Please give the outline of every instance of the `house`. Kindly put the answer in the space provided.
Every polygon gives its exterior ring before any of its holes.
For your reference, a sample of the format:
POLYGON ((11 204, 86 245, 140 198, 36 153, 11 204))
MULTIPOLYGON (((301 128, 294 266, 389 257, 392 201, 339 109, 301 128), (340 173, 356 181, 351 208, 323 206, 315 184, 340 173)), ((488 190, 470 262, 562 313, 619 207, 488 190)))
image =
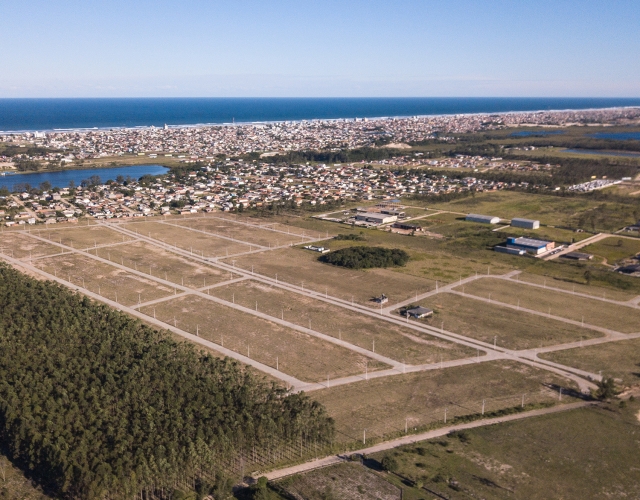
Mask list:
POLYGON ((417 319, 421 319, 427 317, 433 316, 433 310, 420 306, 414 307, 405 311, 405 315, 410 316, 417 319))

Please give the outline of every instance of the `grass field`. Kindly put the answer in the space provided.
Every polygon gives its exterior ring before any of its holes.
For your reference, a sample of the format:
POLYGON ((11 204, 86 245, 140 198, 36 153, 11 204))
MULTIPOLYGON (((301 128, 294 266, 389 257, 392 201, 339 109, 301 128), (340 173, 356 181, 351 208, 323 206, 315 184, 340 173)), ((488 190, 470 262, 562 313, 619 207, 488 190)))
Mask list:
MULTIPOLYGON (((384 435, 404 432, 405 424, 412 429, 443 420, 446 407, 449 420, 457 415, 467 415, 481 412, 484 399, 486 412, 520 405, 524 394, 526 403, 558 401, 557 389, 551 389, 546 384, 557 384, 563 387, 573 387, 565 381, 550 373, 517 363, 500 361, 484 363, 375 379, 323 390, 312 394, 313 398, 324 404, 336 422, 337 440, 347 442, 363 439, 363 432, 366 428, 367 438, 380 438, 384 435)), ((563 396, 563 402, 572 400, 563 396)))
POLYGON ((424 293, 434 288, 435 284, 428 280, 396 272, 390 269, 372 269, 364 271, 356 271, 320 263, 317 259, 319 254, 298 248, 290 248, 238 257, 234 259, 237 266, 250 271, 253 264, 255 272, 273 278, 277 274, 278 280, 330 295, 341 299, 355 302, 373 307, 377 307, 370 299, 383 293, 387 294, 391 303, 398 302, 409 298, 417 293, 424 293))
POLYGON ((640 498, 640 456, 638 452, 638 435, 640 428, 636 415, 640 407, 636 401, 621 409, 612 405, 605 408, 588 408, 468 430, 460 434, 423 442, 372 455, 371 460, 379 463, 386 454, 392 455, 398 463, 398 474, 414 484, 419 480, 424 486, 421 496, 404 497, 430 499, 436 497, 457 500, 473 498, 491 500, 503 499, 530 500, 562 499, 567 500, 622 498, 640 498))
POLYGON ((481 302, 470 298, 448 293, 440 293, 418 303, 434 310, 433 316, 418 321, 429 325, 492 344, 495 336, 497 346, 515 350, 528 349, 602 336, 599 332, 563 323, 556 320, 492 304, 481 302))
POLYGON ((375 473, 358 463, 343 463, 281 480, 276 484, 297 500, 325 500, 329 498, 357 500, 402 500, 401 489, 391 484, 375 473))
MULTIPOLYGON (((175 226, 158 222, 137 222, 124 224, 123 223, 122 227, 131 231, 137 231, 140 235, 150 237, 182 250, 191 251, 200 256, 209 257, 219 257, 249 251, 250 245, 236 242, 190 230, 175 226)), ((170 220, 173 225, 173 219, 169 219, 170 220)))
POLYGON ((375 352, 390 358, 410 364, 432 363, 442 359, 456 359, 475 355, 475 351, 456 344, 425 336, 418 343, 407 336, 418 337, 417 332, 388 322, 360 314, 307 297, 253 281, 244 281, 230 285, 211 289, 211 294, 253 309, 257 301, 259 311, 291 322, 346 341, 357 346, 371 350, 375 340, 375 352))
MULTIPOLYGON (((529 286, 511 281, 496 279, 481 279, 465 285, 465 293, 487 298, 491 295, 491 299, 511 305, 517 305, 518 301, 521 307, 555 315, 577 321, 582 321, 583 316, 585 323, 611 329, 624 333, 630 333, 640 331, 640 310, 630 307, 618 305, 561 292, 557 292, 542 288, 529 286)), ((455 290, 462 291, 460 286, 455 290)))
POLYGON ((579 348, 539 354, 539 357, 570 366, 590 371, 592 373, 602 372, 605 376, 611 376, 622 381, 626 385, 637 385, 640 381, 640 339, 626 340, 579 348))
POLYGON ((499 234, 504 234, 505 240, 507 236, 525 237, 550 241, 554 241, 558 243, 570 244, 573 242, 579 242, 588 237, 593 236, 590 233, 573 231, 554 227, 542 226, 538 229, 534 230, 528 230, 509 226, 496 232, 499 234))
POLYGON ((640 253, 640 239, 618 238, 615 235, 585 247, 579 251, 593 254, 606 260, 609 265, 613 265, 624 259, 628 259, 640 253))
POLYGON ((524 272, 517 275, 514 279, 524 282, 532 283, 568 291, 581 293, 599 298, 605 296, 610 299, 621 301, 629 301, 638 295, 632 291, 625 291, 609 287, 605 288, 600 286, 592 285, 588 285, 550 276, 528 273, 524 272))
POLYGON ((86 256, 75 254, 69 254, 60 256, 45 258, 37 262, 37 266, 50 274, 67 281, 78 287, 83 287, 108 299, 113 300, 117 299, 118 303, 130 306, 138 303, 165 297, 174 293, 174 289, 159 283, 153 280, 138 276, 110 265, 99 262, 86 256))
POLYGON ((56 254, 65 251, 58 246, 43 242, 17 232, 12 232, 4 231, 0 237, 0 252, 18 259, 26 259, 56 254))
POLYGON ((103 258, 136 270, 182 285, 194 288, 199 288, 237 277, 236 275, 202 263, 179 256, 171 252, 144 242, 135 242, 114 247, 102 248, 97 249, 97 255, 103 258))
POLYGON ((201 337, 256 360, 264 364, 275 367, 277 362, 280 371, 309 382, 326 382, 327 376, 334 378, 357 374, 365 372, 365 365, 372 371, 378 368, 388 368, 384 365, 347 349, 276 324, 196 296, 186 296, 141 309, 146 315, 153 316, 155 307, 156 317, 168 324, 175 325, 179 328, 194 334, 198 332, 201 337))
POLYGON ((54 242, 58 242, 68 246, 81 249, 92 248, 95 246, 105 245, 133 240, 133 238, 101 225, 93 225, 82 227, 71 227, 53 231, 45 229, 32 230, 32 234, 49 239, 54 242))

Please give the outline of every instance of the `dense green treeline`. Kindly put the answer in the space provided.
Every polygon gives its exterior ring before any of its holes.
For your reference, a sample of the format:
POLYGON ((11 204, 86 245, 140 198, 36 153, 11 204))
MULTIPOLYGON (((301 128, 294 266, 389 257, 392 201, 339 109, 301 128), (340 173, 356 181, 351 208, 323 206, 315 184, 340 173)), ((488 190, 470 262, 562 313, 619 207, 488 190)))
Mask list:
POLYGON ((174 342, 166 333, 158 332, 125 315, 51 283, 34 280, 0 264, 0 440, 9 455, 55 494, 67 498, 131 498, 144 489, 170 496, 176 484, 206 485, 209 492, 224 474, 224 466, 252 447, 264 449, 284 443, 305 440, 327 441, 332 437, 333 423, 321 406, 302 395, 287 395, 280 389, 270 386, 230 359, 223 360, 197 352, 190 344, 174 342))
POLYGON ((341 249, 335 251, 324 255, 319 258, 320 261, 330 264, 355 269, 402 266, 406 265, 409 259, 409 255, 403 250, 399 249, 391 249, 379 247, 355 246, 341 249))

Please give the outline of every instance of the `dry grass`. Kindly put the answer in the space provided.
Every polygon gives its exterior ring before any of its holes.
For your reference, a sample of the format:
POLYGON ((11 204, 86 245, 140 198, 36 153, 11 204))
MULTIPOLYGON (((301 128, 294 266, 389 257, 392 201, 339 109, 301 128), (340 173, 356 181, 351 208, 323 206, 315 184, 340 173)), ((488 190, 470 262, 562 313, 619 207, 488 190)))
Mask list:
POLYGON ((158 222, 146 222, 126 223, 122 227, 131 231, 137 231, 140 235, 152 238, 176 248, 188 251, 192 251, 199 256, 210 257, 220 257, 249 251, 251 247, 247 244, 239 243, 175 226, 158 222))
POLYGON ((383 293, 388 295, 392 304, 411 298, 417 293, 424 293, 436 287, 433 282, 387 269, 372 269, 364 271, 356 271, 320 263, 317 259, 319 254, 298 248, 292 248, 260 253, 235 258, 236 266, 250 271, 253 264, 255 272, 273 278, 277 274, 278 280, 330 295, 345 300, 354 302, 376 308, 375 304, 370 299, 383 293))
POLYGON ((274 323, 236 310, 198 296, 185 296, 153 306, 142 307, 142 312, 151 316, 155 313, 157 318, 171 325, 175 324, 178 328, 200 336, 270 366, 276 367, 276 357, 280 371, 305 381, 314 382, 325 382, 328 374, 331 379, 365 372, 365 366, 373 369, 387 366, 342 347, 318 339, 274 323))
POLYGON ((133 238, 122 234, 110 228, 100 225, 94 225, 90 226, 66 228, 52 231, 45 229, 40 229, 32 231, 33 234, 72 247, 82 249, 91 248, 97 245, 105 245, 128 241, 132 241, 133 238))
POLYGON ((582 321, 583 317, 585 323, 607 328, 625 333, 630 333, 640 331, 640 310, 631 307, 621 306, 593 299, 586 298, 562 292, 556 292, 542 288, 529 286, 516 282, 498 279, 481 279, 465 285, 465 293, 487 298, 491 295, 491 299, 516 306, 519 300, 520 306, 545 313, 549 313, 576 321, 582 321))
MULTIPOLYGON (((325 405, 329 414, 336 420, 337 439, 346 442, 362 439, 364 428, 368 439, 405 431, 405 418, 409 429, 444 420, 444 410, 447 409, 447 418, 481 412, 483 399, 485 402, 485 411, 491 411, 520 405, 524 394, 526 403, 558 400, 557 391, 544 384, 555 384, 565 387, 574 387, 551 373, 513 362, 499 361, 375 379, 327 389, 312 394, 314 399, 325 405)), ((563 397, 563 402, 571 401, 569 397, 563 397)))
POLYGON ((117 301, 122 304, 131 306, 137 304, 139 300, 143 302, 160 298, 173 294, 174 290, 153 280, 138 276, 112 266, 97 261, 89 257, 76 254, 69 254, 61 256, 45 258, 37 262, 37 266, 52 275, 65 280, 70 280, 72 284, 78 287, 83 287, 108 299, 117 301))
POLYGON ((601 337, 601 334, 592 330, 571 325, 552 319, 525 312, 503 307, 448 293, 441 293, 419 303, 434 310, 434 316, 419 321, 429 325, 493 344, 496 336, 498 346, 510 349, 528 349, 591 338, 601 337))
POLYGON ((401 489, 391 484, 378 475, 368 470, 359 463, 343 463, 279 481, 278 485, 296 500, 324 500, 328 498, 359 500, 401 500, 401 489))
POLYGON ((633 298, 637 295, 634 293, 612 288, 604 288, 592 285, 571 282, 564 279, 535 274, 521 273, 513 278, 519 281, 532 283, 568 291, 572 291, 600 298, 604 296, 609 299, 621 301, 626 301, 633 298))
POLYGON ((5 232, 0 235, 0 252, 18 259, 25 259, 57 254, 63 252, 63 249, 55 245, 49 244, 17 232, 5 232))
POLYGON ((354 345, 371 350, 375 341, 375 352, 390 358, 412 364, 432 363, 440 360, 442 355, 445 360, 462 358, 475 355, 475 351, 459 345, 424 335, 407 328, 364 315, 305 296, 253 281, 245 281, 212 289, 211 294, 247 307, 253 309, 257 302, 259 311, 288 321, 346 341, 354 345), (408 337, 423 336, 418 342, 408 337))
POLYGON ((619 238, 614 235, 587 246, 580 250, 582 252, 590 253, 602 258, 608 265, 614 265, 620 261, 631 258, 640 253, 640 239, 619 238))
POLYGON ((193 288, 200 288, 238 277, 239 276, 205 264, 179 256, 171 252, 144 242, 136 242, 129 244, 97 249, 97 255, 103 258, 128 267, 177 284, 193 288))
POLYGON ((595 373, 601 372, 606 376, 612 376, 627 385, 637 385, 640 381, 640 339, 632 339, 584 347, 540 354, 539 357, 570 366, 572 366, 595 373))

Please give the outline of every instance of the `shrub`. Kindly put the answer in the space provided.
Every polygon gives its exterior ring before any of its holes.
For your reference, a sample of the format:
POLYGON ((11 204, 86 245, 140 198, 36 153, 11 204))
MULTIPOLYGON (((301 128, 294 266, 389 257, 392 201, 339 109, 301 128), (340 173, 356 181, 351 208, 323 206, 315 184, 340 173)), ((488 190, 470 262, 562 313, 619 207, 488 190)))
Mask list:
POLYGON ((357 269, 405 266, 409 259, 409 255, 404 251, 400 249, 390 249, 379 247, 373 247, 360 246, 341 249, 324 255, 319 258, 321 262, 353 269, 357 269))

